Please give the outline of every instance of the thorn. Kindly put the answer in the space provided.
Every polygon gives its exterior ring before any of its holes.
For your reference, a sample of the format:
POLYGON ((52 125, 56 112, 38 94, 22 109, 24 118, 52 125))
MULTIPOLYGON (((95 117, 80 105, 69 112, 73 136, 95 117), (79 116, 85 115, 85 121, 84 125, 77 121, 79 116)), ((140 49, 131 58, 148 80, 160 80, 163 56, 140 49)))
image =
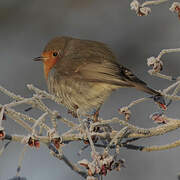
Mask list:
POLYGON ((31 107, 29 107, 23 111, 27 112, 33 109, 32 105, 31 107))

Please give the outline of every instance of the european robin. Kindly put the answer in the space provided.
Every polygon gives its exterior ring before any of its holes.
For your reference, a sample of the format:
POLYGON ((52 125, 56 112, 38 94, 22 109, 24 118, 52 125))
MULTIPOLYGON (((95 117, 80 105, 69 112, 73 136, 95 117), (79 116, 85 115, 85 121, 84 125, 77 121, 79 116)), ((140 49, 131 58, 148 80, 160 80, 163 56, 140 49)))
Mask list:
POLYGON ((93 41, 87 40, 83 40, 70 37, 56 37, 48 42, 43 51, 40 57, 33 59, 36 61, 42 61, 44 65, 44 74, 47 82, 48 88, 48 91, 64 101, 62 102, 74 116, 76 116, 77 108, 80 112, 87 113, 91 111, 97 112, 94 114, 98 116, 98 112, 101 106, 107 98, 113 91, 123 87, 132 87, 145 92, 151 94, 155 101, 160 104, 165 105, 164 100, 159 92, 155 90, 148 87, 146 83, 141 80, 134 75, 131 70, 121 65, 117 62, 115 57, 110 49, 104 44, 100 42, 93 41))

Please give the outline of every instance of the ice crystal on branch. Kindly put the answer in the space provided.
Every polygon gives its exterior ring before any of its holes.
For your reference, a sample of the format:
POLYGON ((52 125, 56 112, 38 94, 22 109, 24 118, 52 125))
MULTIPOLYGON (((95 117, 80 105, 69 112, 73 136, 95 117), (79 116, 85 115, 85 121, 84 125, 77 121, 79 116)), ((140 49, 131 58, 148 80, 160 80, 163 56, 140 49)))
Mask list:
MULTIPOLYGON (((138 0, 133 0, 130 4, 130 6, 131 10, 135 11, 137 16, 146 16, 150 14, 151 12, 151 8, 149 7, 146 6, 153 5, 158 5, 162 3, 169 1, 167 0, 153 0, 145 1, 144 3, 140 4, 138 0)), ((180 2, 173 2, 173 3, 169 9, 169 10, 178 14, 179 20, 180 18, 180 2)))
POLYGON ((148 7, 142 7, 140 3, 136 0, 133 0, 130 5, 132 11, 133 10, 134 10, 138 16, 147 16, 151 11, 152 10, 148 7))
POLYGON ((147 59, 147 64, 148 66, 152 66, 153 67, 153 71, 155 72, 159 72, 163 70, 163 62, 160 60, 154 57, 151 57, 147 59))
POLYGON ((180 2, 174 2, 170 8, 170 11, 175 12, 178 14, 179 20, 180 18, 180 2))

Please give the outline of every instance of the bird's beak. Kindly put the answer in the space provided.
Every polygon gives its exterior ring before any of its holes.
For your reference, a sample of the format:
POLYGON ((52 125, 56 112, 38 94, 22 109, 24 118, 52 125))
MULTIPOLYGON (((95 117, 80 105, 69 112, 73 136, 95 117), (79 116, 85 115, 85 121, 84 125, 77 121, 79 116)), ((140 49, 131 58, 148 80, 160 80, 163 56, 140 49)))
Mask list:
POLYGON ((32 59, 35 61, 43 61, 44 59, 44 57, 40 56, 32 59))

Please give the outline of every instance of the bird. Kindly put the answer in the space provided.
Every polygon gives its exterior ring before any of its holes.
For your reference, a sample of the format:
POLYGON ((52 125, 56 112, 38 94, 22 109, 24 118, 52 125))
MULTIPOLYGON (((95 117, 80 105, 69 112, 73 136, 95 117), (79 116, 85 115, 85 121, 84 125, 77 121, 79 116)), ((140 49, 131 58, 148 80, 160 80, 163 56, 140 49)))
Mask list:
POLYGON ((129 69, 119 63, 110 48, 104 43, 91 40, 80 39, 71 37, 63 36, 52 38, 46 45, 41 55, 33 59, 35 61, 42 61, 44 68, 44 74, 47 84, 49 92, 54 95, 61 100, 62 103, 74 117, 77 117, 77 111, 83 114, 92 113, 92 111, 96 121, 99 115, 99 111, 102 105, 112 92, 120 88, 135 88, 141 91, 143 91, 151 95, 156 103, 158 103, 161 107, 166 108, 164 99, 160 92, 149 87, 145 82, 141 80, 129 69))

